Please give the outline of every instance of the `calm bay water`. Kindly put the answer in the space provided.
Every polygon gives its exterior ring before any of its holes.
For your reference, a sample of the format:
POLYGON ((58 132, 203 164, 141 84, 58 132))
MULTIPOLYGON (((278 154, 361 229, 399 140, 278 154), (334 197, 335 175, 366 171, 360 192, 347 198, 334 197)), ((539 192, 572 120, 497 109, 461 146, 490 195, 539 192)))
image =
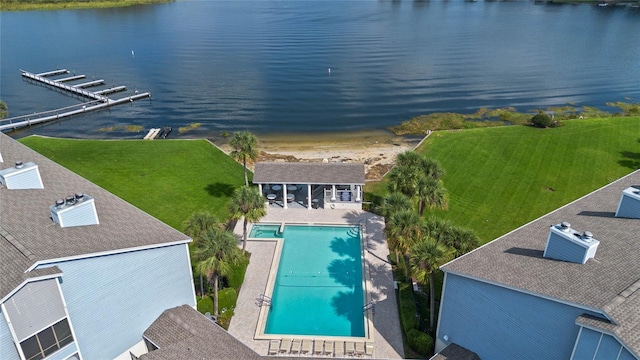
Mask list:
POLYGON ((19 68, 38 73, 63 67, 95 79, 105 79, 108 85, 127 85, 130 90, 151 91, 154 98, 38 127, 22 132, 58 136, 90 138, 142 136, 119 130, 104 133, 100 128, 130 125, 179 127, 198 122, 202 127, 179 136, 210 136, 225 131, 247 129, 257 133, 293 133, 382 129, 421 114, 436 112, 473 112, 479 108, 513 106, 521 111, 568 104, 605 107, 607 101, 640 101, 640 11, 636 8, 603 8, 585 5, 538 5, 531 2, 398 1, 191 1, 116 9, 15 12, 0 13, 0 98, 8 104, 12 117, 77 104, 78 100, 22 80, 19 68))

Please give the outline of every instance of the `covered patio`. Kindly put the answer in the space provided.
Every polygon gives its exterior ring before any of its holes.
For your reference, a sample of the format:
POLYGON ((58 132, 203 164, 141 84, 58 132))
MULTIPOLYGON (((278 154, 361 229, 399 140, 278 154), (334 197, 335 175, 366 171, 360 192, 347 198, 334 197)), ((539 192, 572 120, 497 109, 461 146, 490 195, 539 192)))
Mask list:
POLYGON ((258 162, 255 166, 253 183, 258 184, 260 191, 268 202, 270 207, 315 209, 319 208, 336 209, 348 209, 361 210, 363 189, 365 182, 365 169, 364 164, 350 163, 297 163, 275 162, 258 162))

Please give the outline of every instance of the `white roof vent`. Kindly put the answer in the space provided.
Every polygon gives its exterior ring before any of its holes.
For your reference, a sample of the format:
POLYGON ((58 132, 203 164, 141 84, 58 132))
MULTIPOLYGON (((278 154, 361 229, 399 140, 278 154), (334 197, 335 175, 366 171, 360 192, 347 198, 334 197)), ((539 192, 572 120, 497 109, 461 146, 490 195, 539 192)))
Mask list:
POLYGON ((598 247, 599 241, 593 238, 593 234, 588 231, 581 233, 571 228, 571 226, 567 221, 560 224, 551 226, 547 243, 543 256, 549 258, 583 264, 589 259, 594 257, 598 247))
POLYGON ((640 219, 640 189, 633 186, 623 190, 619 204, 615 215, 616 217, 631 218, 640 219))
POLYGON ((22 163, 21 161, 17 161, 13 167, 1 170, 0 171, 0 183, 9 189, 42 189, 44 188, 42 180, 39 173, 38 166, 32 162, 22 163))
POLYGON ((99 222, 95 205, 93 198, 88 195, 80 193, 74 195, 68 196, 64 199, 60 199, 56 200, 55 204, 49 207, 52 219, 62 227, 68 227, 92 225, 100 224, 99 222))

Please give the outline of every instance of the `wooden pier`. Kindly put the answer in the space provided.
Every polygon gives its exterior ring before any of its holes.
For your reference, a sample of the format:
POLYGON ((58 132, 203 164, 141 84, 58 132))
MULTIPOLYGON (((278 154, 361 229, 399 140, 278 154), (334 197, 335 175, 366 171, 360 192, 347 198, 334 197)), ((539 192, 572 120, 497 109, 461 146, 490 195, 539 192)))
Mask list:
POLYGON ((70 85, 65 83, 86 78, 86 75, 74 75, 69 77, 58 79, 54 79, 50 77, 66 74, 70 72, 65 69, 56 70, 35 74, 27 71, 21 70, 21 75, 25 78, 77 96, 89 99, 89 101, 81 104, 53 110, 15 117, 8 118, 0 120, 0 131, 13 129, 14 130, 22 127, 59 119, 109 107, 125 103, 130 103, 139 99, 152 97, 150 92, 135 93, 134 95, 117 99, 110 99, 105 95, 127 90, 125 86, 116 86, 109 88, 96 91, 89 91, 84 88, 97 86, 105 84, 103 79, 96 80, 74 85, 70 85))

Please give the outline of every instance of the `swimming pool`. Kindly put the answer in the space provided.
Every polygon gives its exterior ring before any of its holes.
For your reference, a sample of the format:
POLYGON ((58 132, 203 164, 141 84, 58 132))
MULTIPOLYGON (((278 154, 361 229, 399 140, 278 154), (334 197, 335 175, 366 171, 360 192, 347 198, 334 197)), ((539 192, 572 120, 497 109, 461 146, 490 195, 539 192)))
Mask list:
POLYGON ((362 310, 365 300, 361 239, 358 226, 285 225, 282 235, 279 231, 282 225, 259 225, 254 226, 251 233, 252 237, 269 237, 282 236, 283 240, 275 277, 272 281, 271 306, 262 308, 265 313, 264 335, 297 335, 359 337, 365 337, 365 315, 362 310))

